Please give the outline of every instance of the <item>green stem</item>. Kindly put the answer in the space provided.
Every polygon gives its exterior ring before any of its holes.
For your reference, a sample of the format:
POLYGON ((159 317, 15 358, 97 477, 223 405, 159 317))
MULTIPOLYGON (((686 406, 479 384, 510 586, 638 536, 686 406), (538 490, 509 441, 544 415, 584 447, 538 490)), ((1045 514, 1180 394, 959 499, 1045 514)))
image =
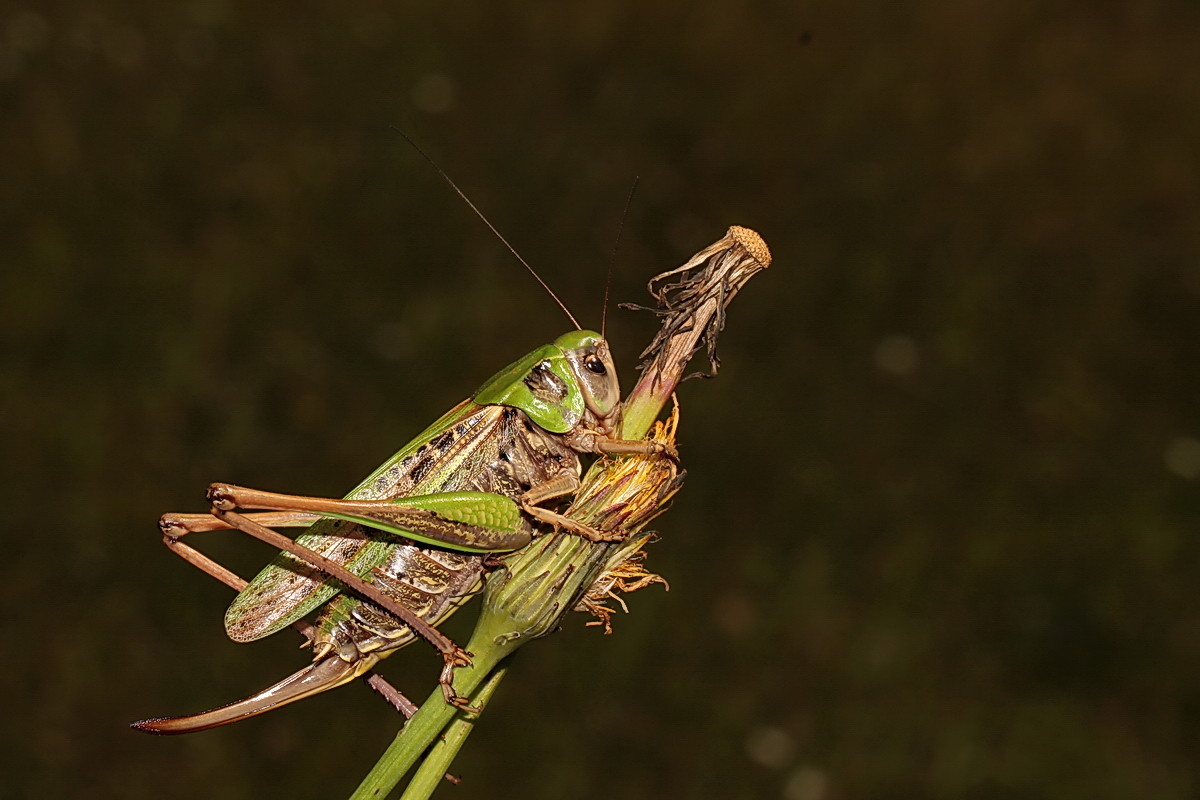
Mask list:
MULTIPOLYGON (((577 563, 590 544, 574 536, 545 536, 535 541, 518 557, 510 557, 506 569, 489 579, 487 590, 488 599, 466 649, 472 656, 472 664, 454 670, 454 687, 457 693, 468 698, 473 706, 478 707, 492 694, 501 677, 493 672, 503 673, 502 662, 528 640, 550 633, 558 619, 561 609, 556 596, 573 597, 585 575, 568 568, 569 564, 577 563)), ((350 800, 376 800, 386 796, 433 744, 435 749, 428 758, 435 757, 439 735, 452 736, 446 727, 464 720, 464 712, 446 702, 442 690, 437 687, 403 728, 352 796, 350 800)), ((436 781, 429 785, 427 794, 405 794, 407 800, 425 798, 438 785, 436 781)), ((446 771, 447 760, 440 766, 428 768, 440 776, 446 771)))
MULTIPOLYGON (((439 737, 449 724, 467 721, 468 714, 446 702, 440 685, 428 697, 417 712, 404 726, 379 760, 351 796, 351 800, 376 800, 387 796, 403 777, 439 737)), ((496 629, 486 630, 481 621, 467 647, 468 652, 474 653, 472 664, 455 670, 454 685, 458 694, 470 698, 475 707, 494 691, 505 670, 497 670, 497 678, 476 692, 502 660, 518 648, 517 639, 505 639, 496 629)), ((411 800, 428 797, 436 786, 436 781, 425 794, 404 795, 411 800)), ((443 765, 438 777, 446 771, 443 765)))
MULTIPOLYGON (((446 778, 450 765, 473 729, 478 713, 463 713, 454 718, 447 726, 440 740, 434 743, 406 788, 401 800, 426 800, 446 778)), ((486 704, 507 672, 509 661, 504 662, 496 667, 488 679, 470 698, 472 706, 482 709, 486 704)))

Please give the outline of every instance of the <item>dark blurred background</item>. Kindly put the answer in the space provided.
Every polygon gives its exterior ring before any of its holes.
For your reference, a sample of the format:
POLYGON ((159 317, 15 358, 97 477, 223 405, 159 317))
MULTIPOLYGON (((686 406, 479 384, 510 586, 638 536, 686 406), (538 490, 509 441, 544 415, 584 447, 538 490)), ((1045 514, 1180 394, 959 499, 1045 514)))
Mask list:
MULTIPOLYGON (((1200 10, 1188 2, 731 3, 613 2, 261 4, 68 1, 11 6, 0 15, 0 222, 4 531, 3 796, 225 798, 346 796, 389 742, 398 718, 358 684, 226 729, 165 740, 127 730, 134 718, 199 711, 252 693, 306 662, 291 633, 248 646, 227 641, 220 620, 231 593, 163 549, 154 523, 162 511, 201 510, 204 486, 216 479, 296 493, 339 495, 498 368, 570 327, 562 314, 391 126, 406 130, 435 156, 585 322, 598 326, 605 271, 627 191, 642 176, 615 262, 614 300, 646 302, 643 283, 741 223, 761 231, 776 259, 732 307, 719 378, 683 387, 682 450, 690 481, 660 528, 649 564, 672 582, 633 597, 610 638, 573 616, 563 633, 525 649, 456 766, 465 783, 440 793, 457 798, 1187 798, 1200 792, 1200 601, 1197 597, 1200 335, 1200 10)), ((419 699, 432 687, 439 659, 415 646, 386 662, 383 672, 419 699)), ((648 315, 609 314, 626 384, 655 324, 648 315)), ((270 557, 255 541, 213 534, 200 546, 246 575, 270 557)), ((476 609, 469 606, 451 629, 465 637, 476 609)))

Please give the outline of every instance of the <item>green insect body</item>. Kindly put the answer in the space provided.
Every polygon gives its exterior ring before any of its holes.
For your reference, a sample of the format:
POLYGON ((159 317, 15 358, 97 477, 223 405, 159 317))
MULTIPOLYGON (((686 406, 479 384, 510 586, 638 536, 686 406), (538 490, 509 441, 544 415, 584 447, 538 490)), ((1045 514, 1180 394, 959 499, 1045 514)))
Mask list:
MULTIPOLYGON (((348 501, 321 501, 332 509, 313 512, 314 522, 295 539, 296 543, 347 568, 430 624, 437 625, 466 601, 483 583, 485 553, 514 550, 530 540, 541 511, 537 504, 572 492, 579 482, 581 452, 646 452, 646 443, 610 439, 619 413, 619 385, 607 342, 597 333, 582 330, 565 334, 500 371, 469 400, 456 406, 388 460, 346 496, 348 501)), ((237 642, 263 638, 320 609, 312 638, 314 662, 292 676, 250 698, 200 715, 135 722, 134 727, 153 733, 184 733, 237 721, 345 683, 369 671, 380 660, 416 638, 412 628, 393 615, 352 593, 317 567, 283 551, 235 598, 225 617, 226 633, 237 642)), ((305 510, 320 508, 313 499, 301 498, 305 510)))

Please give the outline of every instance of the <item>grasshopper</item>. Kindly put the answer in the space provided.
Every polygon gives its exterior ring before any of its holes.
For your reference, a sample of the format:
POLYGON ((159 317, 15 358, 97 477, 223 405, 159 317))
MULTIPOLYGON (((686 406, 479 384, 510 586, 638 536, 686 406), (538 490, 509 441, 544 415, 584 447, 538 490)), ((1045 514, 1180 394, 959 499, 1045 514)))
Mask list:
POLYGON ((216 483, 209 488, 210 514, 166 514, 160 522, 166 545, 186 560, 236 587, 236 576, 179 540, 188 533, 236 528, 279 547, 282 552, 238 594, 224 617, 227 634, 237 642, 253 641, 294 624, 314 610, 325 607, 308 637, 315 650, 312 664, 248 699, 196 715, 135 722, 132 727, 151 733, 186 733, 234 722, 344 684, 368 672, 381 659, 418 637, 428 640, 444 657, 441 682, 448 703, 465 704, 452 689, 452 668, 470 663, 468 654, 436 629, 437 624, 461 605, 482 583, 489 554, 516 550, 531 541, 537 523, 556 525, 591 539, 605 542, 620 537, 570 520, 542 504, 572 495, 580 484, 580 454, 676 454, 658 442, 612 438, 620 413, 618 379, 608 344, 600 334, 580 328, 534 350, 495 375, 468 400, 451 409, 340 500, 277 494, 216 483), (293 542, 271 528, 308 526, 293 542))
MULTIPOLYGON (((448 703, 469 709, 453 687, 453 668, 470 664, 470 655, 435 627, 481 588, 492 555, 517 550, 532 540, 538 524, 552 525, 595 541, 619 541, 623 533, 595 530, 543 505, 572 496, 580 484, 581 454, 678 456, 673 447, 656 441, 616 439, 621 414, 619 382, 609 347, 602 334, 583 329, 558 297, 447 174, 404 133, 398 131, 434 168, 561 307, 576 329, 533 351, 494 375, 470 398, 447 412, 340 500, 277 494, 220 483, 208 487, 209 514, 166 514, 159 520, 166 546, 186 560, 240 592, 225 614, 226 633, 237 642, 253 641, 290 626, 300 629, 314 649, 313 663, 251 697, 201 714, 134 722, 134 729, 161 734, 194 732, 244 719, 341 685, 370 672, 377 662, 418 637, 427 640, 444 658, 439 682, 448 703), (275 546, 282 552, 249 583, 180 540, 188 533, 234 528, 275 546), (273 528, 306 527, 293 541, 273 528), (302 618, 321 608, 315 626, 302 618)), ((382 680, 371 684, 410 717, 416 707, 382 680)))

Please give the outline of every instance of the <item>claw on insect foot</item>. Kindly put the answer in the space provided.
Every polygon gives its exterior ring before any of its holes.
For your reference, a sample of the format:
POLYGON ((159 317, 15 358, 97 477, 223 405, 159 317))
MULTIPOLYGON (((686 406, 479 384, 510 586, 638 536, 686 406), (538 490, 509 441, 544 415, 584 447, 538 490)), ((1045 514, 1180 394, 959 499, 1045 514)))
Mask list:
POLYGON ((678 450, 675 446, 669 443, 661 442, 654 442, 659 445, 658 454, 667 458, 677 465, 681 462, 678 450))
POLYGON ((456 647, 454 651, 448 655, 447 660, 452 667, 465 667, 472 665, 472 658, 474 654, 460 647, 456 647))
POLYGON ((473 654, 457 646, 453 650, 443 654, 444 662, 439 681, 447 703, 469 713, 478 713, 482 708, 470 706, 468 698, 457 694, 453 686, 453 669, 460 667, 471 666, 471 658, 473 654))

